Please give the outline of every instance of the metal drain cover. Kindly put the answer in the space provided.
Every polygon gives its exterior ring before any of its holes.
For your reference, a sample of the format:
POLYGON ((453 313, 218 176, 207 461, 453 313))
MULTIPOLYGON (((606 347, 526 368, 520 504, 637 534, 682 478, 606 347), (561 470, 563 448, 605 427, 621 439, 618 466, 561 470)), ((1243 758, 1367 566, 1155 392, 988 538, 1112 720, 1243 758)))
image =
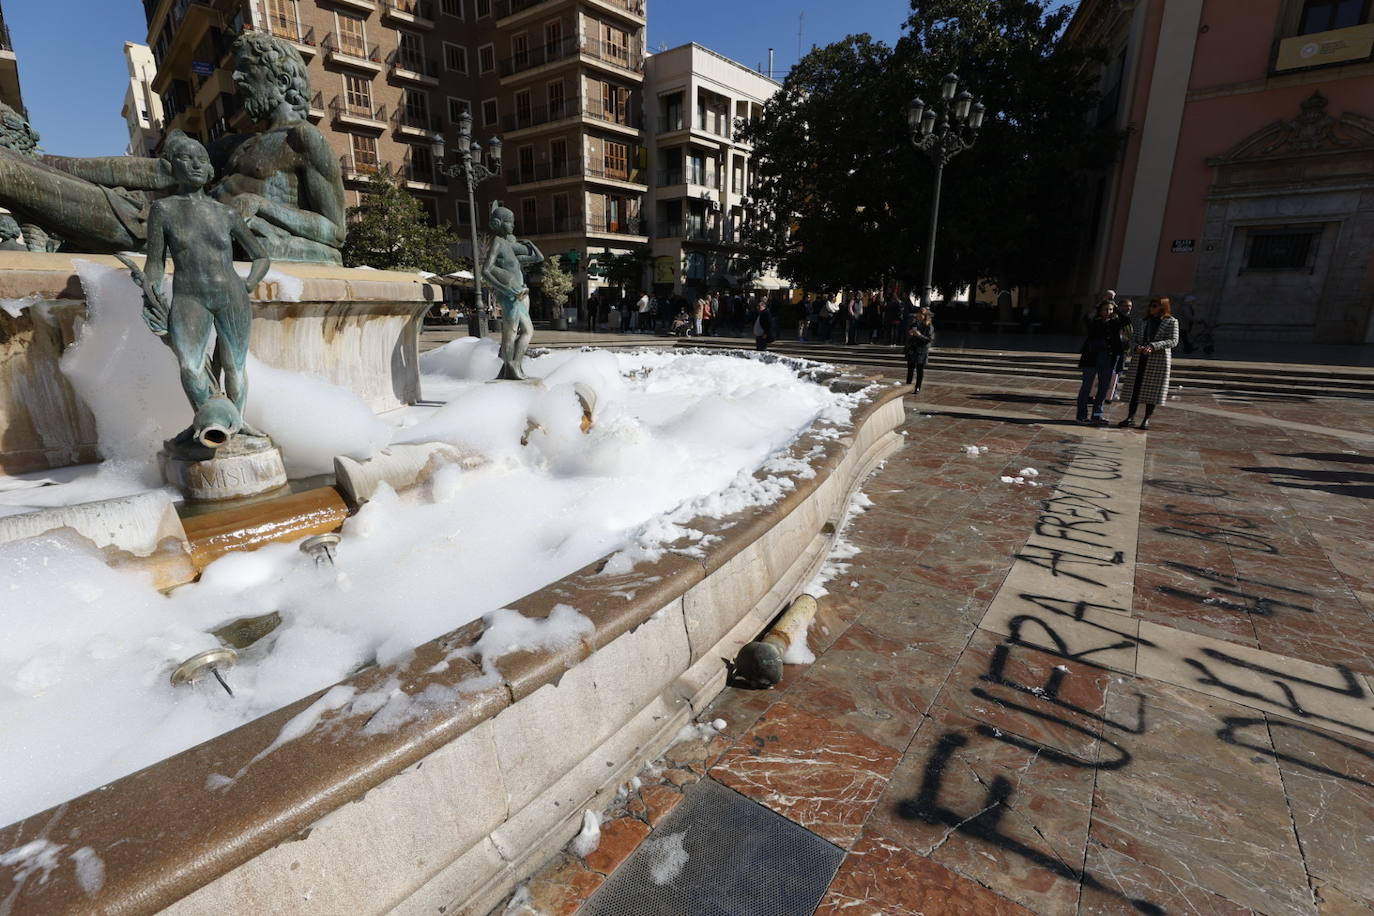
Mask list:
POLYGON ((844 851, 800 826, 710 779, 704 779, 688 790, 684 799, 578 911, 581 916, 811 916, 844 857, 844 851))

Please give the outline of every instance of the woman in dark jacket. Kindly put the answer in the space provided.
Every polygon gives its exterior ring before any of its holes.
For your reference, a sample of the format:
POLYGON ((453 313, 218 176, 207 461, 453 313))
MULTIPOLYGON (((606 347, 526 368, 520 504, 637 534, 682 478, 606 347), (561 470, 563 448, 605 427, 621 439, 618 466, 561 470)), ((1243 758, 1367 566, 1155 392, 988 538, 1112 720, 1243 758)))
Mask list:
POLYGON ((1119 357, 1124 349, 1120 331, 1131 324, 1129 315, 1117 314, 1115 302, 1105 300, 1098 305, 1096 315, 1089 320, 1086 336, 1081 350, 1079 367, 1082 372, 1082 381, 1076 403, 1077 421, 1082 424, 1104 425, 1103 407, 1119 357), (1096 392, 1093 396, 1091 418, 1088 407, 1089 397, 1092 391, 1096 379, 1096 392))
POLYGON ((913 325, 908 329, 905 346, 905 355, 907 366, 907 383, 911 384, 915 377, 914 393, 920 392, 929 353, 935 337, 931 313, 928 309, 917 310, 913 325))
POLYGON ((756 351, 766 351, 769 344, 775 339, 773 323, 773 318, 766 299, 760 299, 757 305, 757 310, 753 327, 754 334, 756 341, 756 351))

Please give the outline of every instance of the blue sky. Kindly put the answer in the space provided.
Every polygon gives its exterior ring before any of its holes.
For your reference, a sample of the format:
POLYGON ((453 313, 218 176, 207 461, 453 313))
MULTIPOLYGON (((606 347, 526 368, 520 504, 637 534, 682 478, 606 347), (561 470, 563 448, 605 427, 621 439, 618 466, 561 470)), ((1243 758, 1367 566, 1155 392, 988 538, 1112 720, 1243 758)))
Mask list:
MULTIPOLYGON (((31 118, 47 153, 79 156, 122 154, 127 144, 127 131, 119 114, 126 83, 123 42, 146 40, 146 29, 140 0, 0 0, 19 60, 22 87, 31 118)), ((694 41, 751 67, 766 65, 768 46, 776 48, 775 67, 784 73, 797 59, 799 14, 803 14, 802 49, 835 41, 850 33, 867 32, 889 43, 897 38, 910 5, 904 0, 650 0, 649 41, 651 48, 672 47, 694 41)))

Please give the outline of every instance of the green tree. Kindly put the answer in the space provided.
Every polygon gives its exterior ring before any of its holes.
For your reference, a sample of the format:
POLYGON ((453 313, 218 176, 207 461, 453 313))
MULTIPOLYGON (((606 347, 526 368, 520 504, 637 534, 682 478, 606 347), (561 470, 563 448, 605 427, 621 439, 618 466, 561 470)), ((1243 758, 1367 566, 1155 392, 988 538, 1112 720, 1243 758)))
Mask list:
POLYGON ((447 274, 467 265, 449 255, 451 248, 458 240, 447 226, 434 226, 429 223, 418 201, 402 188, 400 180, 387 165, 372 176, 360 204, 348 210, 348 234, 342 253, 345 266, 353 267, 365 265, 379 269, 419 271, 447 274))
POLYGON ((542 266, 541 290, 555 308, 562 306, 566 302, 573 285, 573 279, 569 273, 562 268, 557 257, 547 258, 542 266))
POLYGON ((988 108, 984 127, 974 148, 956 157, 946 169, 935 273, 936 285, 947 290, 983 276, 1010 285, 1049 281, 1071 258, 1083 227, 1081 187, 1093 172, 1109 163, 1119 138, 1097 126, 1092 115, 1098 100, 1091 64, 1097 52, 1066 47, 1057 40, 1072 10, 1043 0, 913 0, 905 35, 892 48, 861 34, 813 51, 798 64, 746 134, 754 143, 759 181, 753 222, 746 235, 751 261, 776 263, 783 274, 814 290, 875 285, 887 276, 920 283, 935 167, 911 146, 905 121, 906 106, 914 95, 935 102, 944 73, 955 71, 988 108))

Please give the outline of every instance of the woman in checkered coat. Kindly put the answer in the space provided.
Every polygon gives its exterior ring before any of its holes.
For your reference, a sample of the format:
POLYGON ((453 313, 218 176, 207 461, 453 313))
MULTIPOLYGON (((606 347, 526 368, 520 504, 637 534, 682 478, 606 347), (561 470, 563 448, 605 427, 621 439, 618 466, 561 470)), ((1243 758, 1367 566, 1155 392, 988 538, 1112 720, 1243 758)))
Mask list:
POLYGON ((1145 415, 1140 424, 1140 429, 1148 429, 1151 417, 1156 407, 1164 403, 1168 395, 1171 365, 1171 351, 1179 342, 1179 323, 1171 314, 1170 299, 1157 297, 1149 302, 1146 318, 1135 327, 1131 343, 1134 356, 1126 377, 1124 389, 1129 401, 1128 415, 1118 424, 1121 428, 1135 426, 1134 416, 1141 402, 1145 402, 1145 415))

